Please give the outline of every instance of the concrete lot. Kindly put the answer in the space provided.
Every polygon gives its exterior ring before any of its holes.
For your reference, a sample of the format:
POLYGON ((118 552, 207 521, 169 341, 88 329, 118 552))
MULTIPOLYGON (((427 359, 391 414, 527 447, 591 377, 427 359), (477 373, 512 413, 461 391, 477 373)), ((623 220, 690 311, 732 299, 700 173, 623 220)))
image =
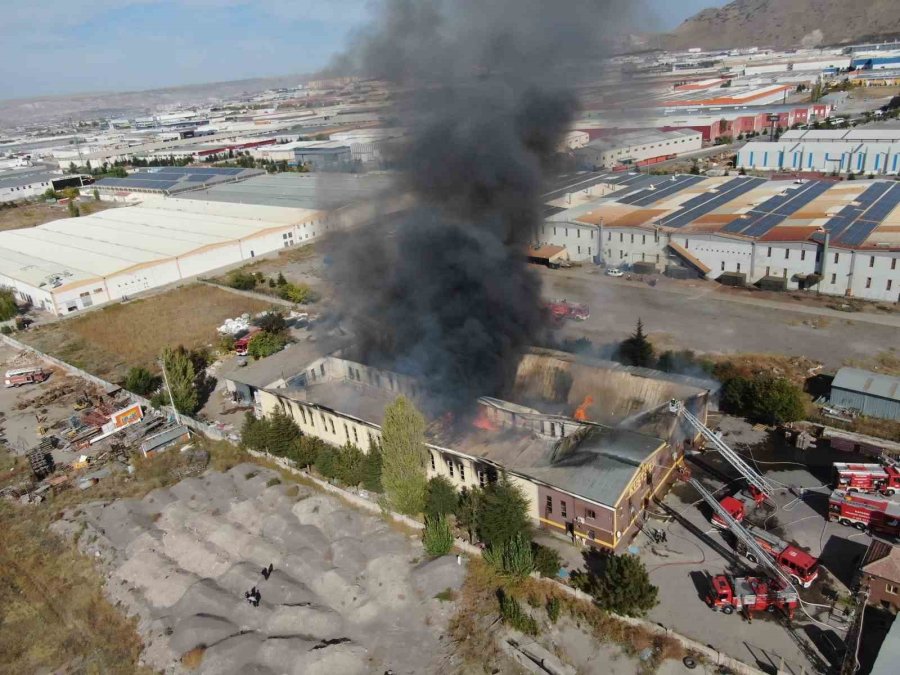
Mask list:
POLYGON ((585 337, 591 339, 596 348, 611 354, 616 345, 633 331, 638 317, 643 320, 644 326, 659 350, 674 348, 716 353, 765 352, 808 357, 820 361, 828 368, 837 368, 850 359, 867 359, 895 345, 900 323, 900 316, 894 314, 848 313, 822 308, 735 297, 721 294, 715 282, 678 282, 660 281, 655 288, 644 283, 606 277, 598 267, 573 270, 552 270, 536 267, 544 283, 544 297, 590 304, 591 317, 583 322, 567 322, 561 331, 562 337, 585 337))

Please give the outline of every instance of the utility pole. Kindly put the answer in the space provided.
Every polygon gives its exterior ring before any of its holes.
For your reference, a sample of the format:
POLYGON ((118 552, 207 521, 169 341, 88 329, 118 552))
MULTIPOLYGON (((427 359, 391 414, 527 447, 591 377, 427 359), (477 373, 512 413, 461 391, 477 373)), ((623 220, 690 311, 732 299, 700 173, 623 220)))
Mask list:
POLYGON ((168 380, 164 357, 160 359, 160 364, 162 368, 165 386, 168 393, 171 406, 172 406, 175 417, 176 423, 180 425, 181 421, 177 408, 175 405, 171 389, 168 380))

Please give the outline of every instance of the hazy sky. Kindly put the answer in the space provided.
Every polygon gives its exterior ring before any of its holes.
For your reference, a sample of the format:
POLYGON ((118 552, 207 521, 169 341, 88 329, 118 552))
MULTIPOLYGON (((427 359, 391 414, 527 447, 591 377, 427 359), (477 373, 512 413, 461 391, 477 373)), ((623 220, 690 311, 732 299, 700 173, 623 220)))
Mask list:
MULTIPOLYGON (((308 72, 326 65, 331 55, 340 49, 349 33, 368 17, 369 0, 31 0, 0 0, 0 99, 95 91, 128 91, 176 85, 308 72)), ((658 18, 658 28, 671 28, 703 7, 725 4, 726 0, 644 0, 658 18)))

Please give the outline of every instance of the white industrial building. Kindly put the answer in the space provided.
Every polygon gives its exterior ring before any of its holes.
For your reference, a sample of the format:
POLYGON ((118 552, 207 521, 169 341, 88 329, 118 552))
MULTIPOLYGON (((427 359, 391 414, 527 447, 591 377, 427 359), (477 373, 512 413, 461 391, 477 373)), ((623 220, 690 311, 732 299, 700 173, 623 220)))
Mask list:
POLYGON ((737 161, 739 167, 760 170, 796 170, 825 172, 875 174, 898 174, 900 170, 900 129, 876 127, 848 129, 819 129, 786 131, 777 142, 756 141, 748 143, 738 152, 737 161))
POLYGON ((64 175, 56 173, 28 171, 30 172, 8 172, 0 173, 0 203, 22 201, 41 196, 49 189, 61 190, 67 187, 81 187, 85 184, 83 175, 64 175))
MULTIPOLYGON (((830 181, 769 181, 753 177, 651 176, 644 174, 609 174, 603 179, 609 182, 592 186, 593 193, 605 196, 554 213, 535 233, 534 244, 565 246, 572 261, 594 261, 643 273, 665 273, 671 276, 708 278, 736 285, 759 285, 770 289, 803 290, 896 303, 900 295, 900 183, 882 180, 830 181)), ((567 196, 554 201, 564 205, 567 196)))
POLYGON ((19 299, 57 315, 72 312, 192 277, 319 237, 333 226, 325 212, 309 209, 164 198, 149 198, 141 205, 107 210, 83 217, 54 221, 32 228, 0 232, 0 285, 14 289, 19 299))
POLYGON ((341 171, 349 169, 352 164, 352 154, 351 149, 344 141, 296 141, 291 143, 262 146, 249 151, 252 156, 258 159, 266 159, 278 162, 285 161, 291 166, 307 165, 313 171, 341 171))
POLYGON ((581 166, 593 170, 637 163, 641 161, 678 155, 702 149, 702 135, 699 131, 689 130, 659 131, 651 129, 619 134, 594 140, 581 147, 575 149, 575 155, 581 166))

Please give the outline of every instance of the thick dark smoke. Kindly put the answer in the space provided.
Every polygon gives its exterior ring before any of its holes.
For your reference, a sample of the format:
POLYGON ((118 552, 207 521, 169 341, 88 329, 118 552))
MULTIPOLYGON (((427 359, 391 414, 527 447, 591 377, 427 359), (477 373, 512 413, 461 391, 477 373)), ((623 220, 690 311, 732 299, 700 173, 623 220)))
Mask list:
POLYGON ((402 171, 398 189, 416 198, 412 210, 346 236, 334 245, 331 269, 341 315, 355 334, 364 361, 420 377, 429 389, 436 409, 459 409, 481 395, 498 394, 514 367, 521 349, 535 341, 542 329, 539 278, 526 266, 525 247, 532 241, 542 218, 540 194, 557 148, 577 109, 573 83, 592 66, 598 68, 604 40, 621 28, 628 3, 581 0, 386 0, 374 26, 358 37, 357 46, 346 57, 366 74, 393 83, 397 100, 395 116, 410 133, 396 156, 402 171))

